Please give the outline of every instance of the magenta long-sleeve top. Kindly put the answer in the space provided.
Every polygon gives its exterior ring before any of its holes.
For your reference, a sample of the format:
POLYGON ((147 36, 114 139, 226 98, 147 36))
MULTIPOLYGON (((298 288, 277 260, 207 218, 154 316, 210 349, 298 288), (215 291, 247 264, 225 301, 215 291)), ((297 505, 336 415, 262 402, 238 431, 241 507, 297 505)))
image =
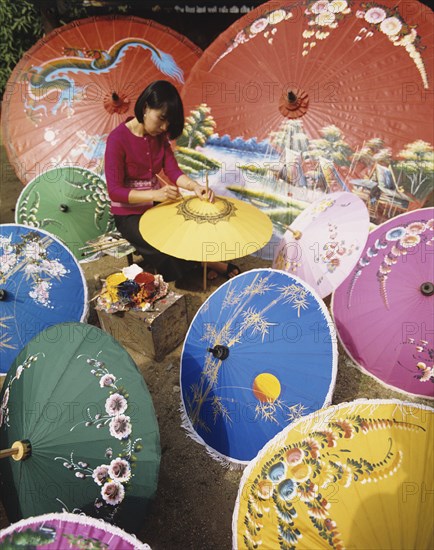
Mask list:
POLYGON ((127 120, 115 128, 108 136, 105 153, 105 171, 108 193, 111 200, 111 212, 117 215, 140 214, 152 206, 152 202, 130 205, 128 201, 129 194, 132 188, 139 189, 154 189, 160 186, 155 180, 155 175, 162 170, 174 185, 183 173, 179 167, 170 145, 169 140, 166 133, 155 136, 147 135, 140 137, 133 134, 126 125, 127 120))

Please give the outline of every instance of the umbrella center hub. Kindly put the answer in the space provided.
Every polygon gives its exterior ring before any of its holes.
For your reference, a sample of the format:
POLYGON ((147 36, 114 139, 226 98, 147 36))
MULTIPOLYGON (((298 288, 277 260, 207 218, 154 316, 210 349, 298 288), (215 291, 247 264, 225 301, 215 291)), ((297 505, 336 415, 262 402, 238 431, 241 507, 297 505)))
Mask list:
POLYGON ((7 293, 6 292, 4 289, 0 289, 0 301, 5 300, 6 298, 7 293))
POLYGON ((105 96, 103 101, 104 107, 109 114, 122 114, 128 111, 130 105, 130 101, 125 94, 119 94, 114 91, 112 93, 105 96))
POLYGON ((431 282, 423 282, 420 287, 421 293, 425 296, 432 296, 434 293, 434 284, 431 282))
POLYGON ((207 201, 203 201, 195 196, 184 200, 178 205, 177 209, 179 215, 183 216, 186 221, 193 220, 197 223, 210 223, 214 225, 222 221, 227 221, 233 216, 235 216, 236 208, 232 203, 221 197, 217 197, 213 203, 207 201))
POLYGON ((294 119, 299 118, 305 115, 308 109, 309 103, 309 97, 308 93, 300 88, 291 88, 285 91, 280 98, 278 107, 280 112, 285 118, 294 119))
POLYGON ((217 345, 213 347, 215 348, 207 348, 207 351, 211 353, 216 359, 225 360, 229 355, 229 349, 227 346, 223 345, 217 345))

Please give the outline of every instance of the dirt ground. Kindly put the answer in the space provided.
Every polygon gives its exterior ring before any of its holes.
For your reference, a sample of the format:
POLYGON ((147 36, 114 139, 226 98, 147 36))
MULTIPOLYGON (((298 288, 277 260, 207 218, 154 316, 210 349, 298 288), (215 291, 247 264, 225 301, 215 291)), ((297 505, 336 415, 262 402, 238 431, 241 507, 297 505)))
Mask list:
MULTIPOLYGON (((224 467, 207 454, 205 448, 187 436, 181 425, 180 407, 179 369, 181 350, 181 344, 158 363, 153 361, 150 357, 127 348, 144 377, 152 396, 159 424, 162 453, 158 489, 152 510, 144 522, 138 537, 156 550, 195 549, 222 550, 231 548, 232 533, 231 529, 232 515, 242 471, 224 467)), ((389 391, 359 371, 341 348, 333 404, 360 398, 394 398, 433 405, 427 400, 406 398, 396 392, 389 391)), ((0 223, 14 223, 14 206, 22 187, 9 164, 2 145, 1 154, 0 223)), ((126 259, 116 259, 106 256, 94 262, 82 264, 91 298, 99 288, 99 279, 126 266, 126 259)), ((207 292, 201 291, 201 280, 190 281, 186 288, 176 290, 185 294, 187 300, 189 320, 212 291, 225 281, 222 277, 209 286, 207 292)), ((270 263, 255 257, 250 256, 236 261, 243 271, 257 267, 268 267, 270 263)), ((91 302, 88 323, 98 325, 98 320, 91 302)), ((4 510, 0 510, 0 527, 6 527, 8 523, 4 510)))

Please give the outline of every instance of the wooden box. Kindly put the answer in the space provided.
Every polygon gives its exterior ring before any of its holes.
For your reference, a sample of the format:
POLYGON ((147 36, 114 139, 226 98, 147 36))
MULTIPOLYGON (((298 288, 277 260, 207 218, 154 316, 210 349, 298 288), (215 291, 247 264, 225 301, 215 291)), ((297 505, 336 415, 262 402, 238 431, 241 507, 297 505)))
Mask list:
POLYGON ((161 361, 166 355, 182 342, 188 329, 187 310, 185 296, 170 291, 165 297, 155 302, 152 309, 145 311, 131 311, 111 313, 97 310, 99 321, 102 329, 109 333, 124 346, 153 357, 156 361, 161 361))

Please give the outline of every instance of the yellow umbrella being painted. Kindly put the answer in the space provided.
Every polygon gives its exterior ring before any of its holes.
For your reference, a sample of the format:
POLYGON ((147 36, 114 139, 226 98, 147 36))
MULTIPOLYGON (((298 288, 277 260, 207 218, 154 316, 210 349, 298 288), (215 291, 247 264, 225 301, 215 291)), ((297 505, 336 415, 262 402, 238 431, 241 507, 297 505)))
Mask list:
POLYGON ((327 408, 304 417, 275 436, 248 465, 241 481, 233 518, 233 548, 238 549, 262 548, 309 549, 337 549, 382 550, 386 548, 434 548, 432 524, 434 507, 432 491, 434 466, 433 453, 434 409, 417 404, 388 400, 359 400, 327 408))
POLYGON ((216 197, 213 203, 193 196, 166 204, 162 204, 150 209, 144 213, 140 221, 139 229, 144 239, 158 250, 175 257, 190 260, 204 262, 230 261, 232 259, 252 254, 267 244, 272 235, 272 224, 268 216, 255 207, 243 201, 226 197, 216 197))

